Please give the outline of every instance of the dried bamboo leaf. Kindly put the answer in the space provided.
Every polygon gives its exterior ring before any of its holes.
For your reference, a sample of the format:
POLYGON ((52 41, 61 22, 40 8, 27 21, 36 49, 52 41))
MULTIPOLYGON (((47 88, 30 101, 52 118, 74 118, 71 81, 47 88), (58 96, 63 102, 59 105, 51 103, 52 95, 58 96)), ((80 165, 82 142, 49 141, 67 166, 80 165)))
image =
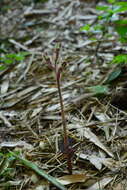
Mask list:
POLYGON ((58 181, 64 185, 66 185, 79 182, 85 182, 89 177, 85 174, 75 174, 71 175, 68 175, 57 178, 58 181))
POLYGON ((84 128, 83 136, 84 135, 88 140, 89 138, 89 141, 93 142, 93 143, 106 152, 109 156, 114 157, 113 153, 108 149, 110 148, 108 148, 104 145, 103 144, 99 139, 90 129, 91 128, 84 128))
POLYGON ((95 183, 95 184, 85 190, 95 190, 102 189, 113 180, 113 177, 107 177, 105 178, 104 178, 101 180, 95 183))

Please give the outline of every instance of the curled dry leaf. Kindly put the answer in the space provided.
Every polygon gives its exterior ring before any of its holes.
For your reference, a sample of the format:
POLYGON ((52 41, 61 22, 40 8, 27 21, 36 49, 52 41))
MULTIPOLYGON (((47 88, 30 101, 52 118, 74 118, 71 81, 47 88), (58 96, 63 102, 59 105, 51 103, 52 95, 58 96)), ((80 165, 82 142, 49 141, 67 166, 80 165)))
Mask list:
POLYGON ((85 182, 89 177, 85 174, 75 174, 71 175, 68 175, 61 177, 57 179, 60 183, 64 185, 68 185, 74 183, 81 182, 85 182))

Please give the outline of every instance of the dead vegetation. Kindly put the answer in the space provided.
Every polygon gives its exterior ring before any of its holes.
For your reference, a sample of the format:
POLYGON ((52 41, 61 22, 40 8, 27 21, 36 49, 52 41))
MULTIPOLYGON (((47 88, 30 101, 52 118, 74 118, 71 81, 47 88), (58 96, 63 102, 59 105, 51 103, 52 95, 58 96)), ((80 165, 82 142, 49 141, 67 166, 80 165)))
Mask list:
POLYGON ((103 35, 96 34, 97 40, 90 40, 90 36, 80 31, 80 27, 88 23, 93 24, 97 22, 97 18, 100 13, 95 8, 97 4, 105 4, 105 2, 85 1, 69 1, 63 0, 59 1, 51 0, 45 2, 45 3, 33 1, 9 1, 4 0, 2 6, 0 20, 1 28, 0 26, 1 34, 0 38, 1 44, 1 57, 8 53, 18 53, 24 51, 29 53, 20 61, 16 60, 4 69, 0 71, 0 97, 1 101, 0 106, 0 189, 36 190, 75 189, 95 190, 99 189, 114 190, 126 190, 127 143, 127 113, 124 108, 116 105, 124 105, 123 99, 126 99, 126 85, 124 91, 124 98, 113 96, 117 89, 123 92, 120 87, 125 84, 126 78, 126 73, 122 73, 115 82, 105 86, 105 82, 110 74, 116 66, 108 64, 119 51, 126 52, 126 45, 122 44, 118 41, 118 35, 111 30, 108 38, 103 35), (62 62, 67 64, 62 70, 61 84, 61 88, 68 133, 69 144, 74 150, 74 154, 72 160, 72 175, 68 174, 66 157, 63 153, 64 149, 62 138, 63 130, 62 126, 60 102, 58 94, 58 90, 53 71, 47 65, 45 59, 45 55, 53 56, 54 48, 59 41, 62 47, 60 56, 62 62), (113 105, 110 104, 111 100, 113 105))

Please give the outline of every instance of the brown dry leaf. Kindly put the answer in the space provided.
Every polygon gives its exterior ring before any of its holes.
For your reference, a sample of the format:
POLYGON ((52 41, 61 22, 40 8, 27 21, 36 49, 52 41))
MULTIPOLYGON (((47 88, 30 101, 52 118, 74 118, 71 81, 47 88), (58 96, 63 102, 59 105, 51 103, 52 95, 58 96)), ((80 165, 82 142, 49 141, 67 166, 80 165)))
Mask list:
POLYGON ((103 165, 112 171, 114 171, 118 170, 123 167, 126 167, 126 163, 125 163, 123 159, 123 161, 121 160, 122 161, 117 161, 111 158, 107 158, 101 157, 94 155, 90 155, 82 153, 80 154, 76 154, 79 158, 88 160, 99 170, 103 169, 102 168, 102 164, 103 165))
POLYGON ((77 119, 75 123, 71 125, 71 128, 76 128, 77 132, 78 130, 79 135, 88 139, 96 145, 107 153, 110 157, 114 157, 113 152, 112 154, 111 150, 108 150, 110 149, 106 147, 99 139, 91 130, 90 128, 84 127, 83 128, 84 124, 81 120, 79 120, 77 119))
POLYGON ((85 190, 95 190, 104 188, 104 187, 110 183, 113 179, 114 178, 108 177, 107 178, 103 178, 103 179, 97 182, 90 187, 85 190))
POLYGON ((47 185, 39 185, 34 189, 37 190, 49 190, 49 186, 47 185))
POLYGON ((58 178, 57 180, 64 185, 66 185, 79 182, 85 182, 89 177, 85 175, 87 174, 74 174, 72 175, 68 175, 58 178))
POLYGON ((127 181, 125 180, 122 181, 113 187, 113 190, 127 190, 127 181))
POLYGON ((107 153, 109 156, 114 157, 114 156, 110 150, 104 145, 103 146, 103 142, 102 144, 101 142, 97 136, 88 128, 85 128, 84 131, 84 136, 96 145, 107 153))
POLYGON ((103 158, 99 157, 95 155, 90 155, 82 153, 80 154, 77 153, 77 155, 79 158, 88 160, 99 170, 101 170, 103 162, 103 158))
POLYGON ((0 189, 2 190, 6 188, 7 186, 11 186, 15 187, 21 185, 22 183, 22 181, 20 180, 11 180, 9 181, 1 182, 0 185, 0 189))
POLYGON ((0 111, 0 120, 2 120, 6 127, 7 125, 8 128, 12 127, 12 125, 10 121, 9 121, 5 115, 6 114, 2 111, 0 111))
MULTIPOLYGON (((38 181, 34 184, 36 185, 31 189, 34 190, 49 190, 50 188, 50 183, 49 185, 48 181, 44 180, 41 179, 40 181, 38 177, 38 181)), ((37 176, 35 177, 34 175, 35 179, 37 176)))
MULTIPOLYGON (((102 113, 102 110, 99 110, 94 113, 94 114, 97 119, 102 122, 104 122, 109 121, 110 118, 109 117, 106 113, 102 113)), ((109 129, 111 124, 109 123, 108 125, 107 122, 105 126, 103 126, 103 129, 105 133, 106 139, 108 140, 110 135, 109 134, 109 129)))
POLYGON ((24 13, 25 18, 26 17, 34 15, 43 15, 47 14, 56 13, 56 10, 37 10, 35 9, 33 10, 31 8, 27 9, 24 13))
POLYGON ((126 164, 123 160, 117 161, 111 158, 106 158, 102 160, 103 164, 112 171, 114 171, 118 170, 123 167, 126 167, 126 164))
POLYGON ((29 150, 33 148, 34 147, 30 144, 25 142, 26 141, 21 141, 13 142, 5 141, 1 143, 0 144, 0 148, 5 147, 11 148, 18 147, 23 147, 25 149, 29 150))
POLYGON ((42 108, 43 107, 39 107, 35 109, 34 108, 32 115, 31 113, 31 118, 35 117, 37 115, 41 112, 42 108))
POLYGON ((120 183, 118 184, 116 184, 118 185, 114 187, 113 190, 125 190, 122 184, 120 183))
POLYGON ((80 137, 84 137, 86 138, 91 142, 92 142, 104 151, 111 157, 114 157, 113 153, 112 153, 110 149, 109 151, 109 148, 104 145, 99 139, 91 130, 90 128, 86 127, 85 127, 83 122, 77 118, 76 118, 72 124, 68 125, 70 127, 68 128, 75 129, 76 129, 78 133, 80 136, 80 137))
POLYGON ((1 94, 3 94, 7 93, 9 86, 9 79, 8 81, 7 79, 3 81, 1 85, 1 94))
POLYGON ((80 158, 82 159, 89 160, 91 164, 92 164, 99 170, 103 169, 102 168, 102 164, 103 165, 112 171, 115 171, 121 168, 121 167, 125 167, 126 165, 127 164, 123 161, 117 161, 111 158, 107 158, 101 157, 94 155, 90 155, 82 153, 80 154, 77 153, 76 155, 80 158))
POLYGON ((21 105, 20 103, 24 100, 28 101, 27 98, 29 97, 30 100, 30 96, 37 91, 38 91, 42 88, 39 86, 29 86, 31 87, 27 87, 20 91, 11 95, 9 95, 6 99, 5 97, 5 101, 3 105, 1 105, 1 108, 8 108, 13 106, 19 103, 21 105))

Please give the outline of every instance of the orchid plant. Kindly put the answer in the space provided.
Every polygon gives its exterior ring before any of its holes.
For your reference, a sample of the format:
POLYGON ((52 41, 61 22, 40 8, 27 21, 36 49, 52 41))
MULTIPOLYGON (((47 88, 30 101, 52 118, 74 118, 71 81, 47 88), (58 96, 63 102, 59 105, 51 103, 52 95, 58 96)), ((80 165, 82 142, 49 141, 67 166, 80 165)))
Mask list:
POLYGON ((60 54, 61 49, 61 45, 59 44, 58 43, 53 53, 53 55, 54 56, 50 57, 47 55, 44 56, 46 63, 49 67, 50 69, 54 71, 55 75, 56 82, 58 91, 60 104, 61 110, 61 115, 63 130, 63 138, 64 146, 62 151, 65 156, 66 156, 67 160, 67 167, 70 175, 71 173, 72 175, 72 157, 74 153, 74 151, 70 144, 69 143, 69 139, 68 135, 67 126, 65 115, 64 106, 62 95, 61 88, 61 77, 63 68, 66 63, 61 61, 60 54))

